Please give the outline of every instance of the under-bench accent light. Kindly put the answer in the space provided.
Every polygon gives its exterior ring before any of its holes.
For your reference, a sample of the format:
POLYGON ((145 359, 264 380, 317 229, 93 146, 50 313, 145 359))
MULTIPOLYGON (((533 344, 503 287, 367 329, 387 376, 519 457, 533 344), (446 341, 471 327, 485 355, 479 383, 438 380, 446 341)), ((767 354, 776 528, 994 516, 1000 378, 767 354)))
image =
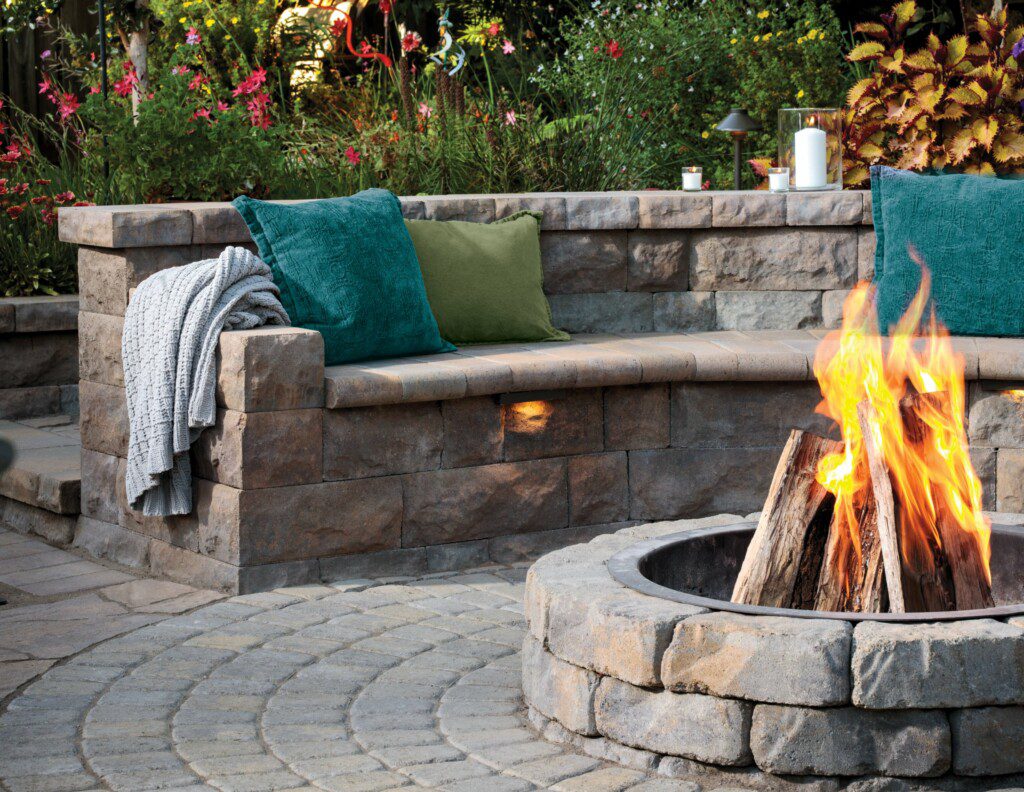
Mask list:
POLYGON ((551 390, 541 390, 499 394, 495 398, 499 405, 507 405, 527 402, 546 401, 551 401, 563 399, 567 396, 568 391, 564 389, 553 389, 551 390))

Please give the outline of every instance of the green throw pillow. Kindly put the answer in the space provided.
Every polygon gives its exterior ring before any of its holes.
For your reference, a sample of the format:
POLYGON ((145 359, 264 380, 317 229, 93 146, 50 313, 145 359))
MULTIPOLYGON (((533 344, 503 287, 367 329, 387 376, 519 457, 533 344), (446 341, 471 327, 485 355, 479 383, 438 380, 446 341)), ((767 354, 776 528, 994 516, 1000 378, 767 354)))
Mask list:
POLYGON ((1021 277, 1021 258, 1024 247, 1024 181, 956 174, 930 176, 876 165, 871 172, 874 226, 877 239, 875 271, 879 325, 884 333, 896 323, 909 304, 920 283, 920 267, 909 257, 908 246, 914 246, 932 275, 932 300, 938 317, 954 335, 1000 336, 1024 336, 1024 281, 1021 277))
POLYGON ((443 337, 456 344, 528 342, 569 340, 569 335, 553 327, 550 308, 544 292, 539 238, 540 220, 536 213, 522 212, 490 224, 450 221, 406 221, 420 264, 428 298, 443 337))
POLYGON ((412 242, 406 229, 398 199, 385 189, 370 189, 347 198, 322 199, 286 205, 239 197, 233 203, 247 224, 264 261, 270 266, 281 300, 294 325, 319 331, 324 337, 326 365, 360 360, 453 351, 453 347, 442 339, 430 308, 412 242))

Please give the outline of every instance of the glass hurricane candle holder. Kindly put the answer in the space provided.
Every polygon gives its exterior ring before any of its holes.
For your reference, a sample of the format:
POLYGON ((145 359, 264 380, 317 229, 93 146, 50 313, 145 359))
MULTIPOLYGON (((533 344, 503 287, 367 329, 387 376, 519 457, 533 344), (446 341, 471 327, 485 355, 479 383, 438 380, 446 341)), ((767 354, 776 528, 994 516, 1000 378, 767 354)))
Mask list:
POLYGON ((682 187, 684 191, 700 191, 702 188, 702 167, 691 166, 682 169, 682 187))
POLYGON ((779 111, 778 130, 778 165, 790 171, 790 189, 801 191, 826 190, 842 190, 842 159, 841 110, 832 108, 784 108, 779 111))

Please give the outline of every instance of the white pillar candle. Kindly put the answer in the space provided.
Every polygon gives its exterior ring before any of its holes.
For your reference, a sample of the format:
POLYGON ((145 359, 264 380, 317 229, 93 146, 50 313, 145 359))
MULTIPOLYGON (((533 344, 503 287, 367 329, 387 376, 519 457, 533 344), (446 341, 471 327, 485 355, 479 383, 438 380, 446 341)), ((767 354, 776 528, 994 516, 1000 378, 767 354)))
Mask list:
POLYGON ((794 149, 795 165, 794 184, 797 189, 817 189, 824 188, 827 184, 827 165, 826 146, 827 136, 825 131, 813 125, 813 119, 811 119, 811 125, 795 133, 794 149))
POLYGON ((684 190, 689 191, 700 191, 702 187, 701 183, 702 179, 702 169, 691 167, 683 170, 682 177, 682 185, 684 190))

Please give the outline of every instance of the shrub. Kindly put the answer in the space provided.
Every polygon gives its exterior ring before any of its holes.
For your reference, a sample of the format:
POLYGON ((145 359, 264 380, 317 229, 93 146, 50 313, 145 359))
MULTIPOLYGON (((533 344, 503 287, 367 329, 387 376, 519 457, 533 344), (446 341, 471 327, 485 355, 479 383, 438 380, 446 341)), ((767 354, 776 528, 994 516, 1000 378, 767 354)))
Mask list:
POLYGON ((570 45, 560 60, 539 72, 538 81, 557 97, 576 96, 611 109, 627 118, 634 129, 649 128, 653 139, 644 156, 652 175, 651 186, 678 187, 680 165, 701 164, 715 189, 732 186, 731 139, 714 128, 734 105, 746 107, 764 130, 748 139, 752 156, 776 156, 776 112, 782 106, 838 106, 852 79, 843 58, 842 34, 830 6, 804 0, 720 3, 661 0, 640 3, 597 0, 591 9, 565 23, 562 36, 570 45))
POLYGON ((849 91, 845 122, 844 179, 848 186, 860 186, 868 180, 870 164, 888 164, 908 170, 950 169, 987 175, 1024 168, 1024 122, 1020 116, 1024 100, 1024 75, 1016 60, 1024 55, 1024 27, 1010 31, 1005 7, 992 15, 977 15, 972 38, 960 34, 942 42, 934 33, 929 36, 925 47, 908 53, 904 36, 918 9, 912 0, 897 3, 880 21, 859 24, 855 30, 868 38, 849 53, 850 61, 871 63, 872 73, 855 84, 849 91))

